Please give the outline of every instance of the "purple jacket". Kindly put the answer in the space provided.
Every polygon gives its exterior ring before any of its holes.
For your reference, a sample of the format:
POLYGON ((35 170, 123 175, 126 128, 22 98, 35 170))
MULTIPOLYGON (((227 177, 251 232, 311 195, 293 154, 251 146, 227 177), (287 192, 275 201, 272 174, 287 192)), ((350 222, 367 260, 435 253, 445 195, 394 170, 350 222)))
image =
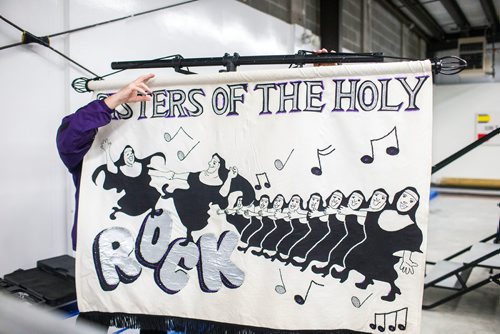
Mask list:
POLYGON ((57 133, 56 141, 59 154, 63 162, 71 174, 76 188, 75 199, 76 206, 75 211, 74 222, 72 230, 72 240, 73 250, 76 250, 76 240, 79 194, 80 181, 82 168, 83 158, 90 148, 97 132, 97 129, 110 123, 113 110, 106 105, 103 100, 96 100, 79 109, 73 114, 64 117, 57 133))

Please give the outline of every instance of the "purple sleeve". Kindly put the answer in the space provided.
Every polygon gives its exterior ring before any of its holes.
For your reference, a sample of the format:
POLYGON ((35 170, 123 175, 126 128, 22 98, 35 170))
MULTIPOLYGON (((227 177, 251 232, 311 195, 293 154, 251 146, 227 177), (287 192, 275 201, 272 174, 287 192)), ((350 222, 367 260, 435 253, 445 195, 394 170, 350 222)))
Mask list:
POLYGON ((96 100, 79 109, 73 114, 66 116, 62 121, 57 133, 57 146, 61 159, 71 173, 81 164, 85 155, 91 147, 98 128, 110 123, 113 110, 106 105, 103 100, 96 100))

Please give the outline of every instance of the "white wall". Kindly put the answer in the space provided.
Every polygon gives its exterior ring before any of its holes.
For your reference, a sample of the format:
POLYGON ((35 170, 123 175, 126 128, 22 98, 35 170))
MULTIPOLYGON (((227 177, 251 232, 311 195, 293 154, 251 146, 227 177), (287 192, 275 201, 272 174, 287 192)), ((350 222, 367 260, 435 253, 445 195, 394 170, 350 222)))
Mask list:
MULTIPOLYGON (((471 143, 475 140, 475 115, 480 113, 493 114, 500 118, 500 50, 494 50, 493 45, 487 45, 485 55, 487 74, 462 74, 449 76, 439 75, 435 77, 434 98, 433 157, 434 165, 445 158, 471 143), (492 75, 494 68, 495 76, 492 75)), ((447 166, 433 176, 433 182, 438 182, 443 177, 500 179, 500 146, 483 145, 447 166)), ((457 49, 453 49, 439 52, 436 56, 440 57, 459 54, 457 49)))
MULTIPOLYGON (((475 130, 476 114, 491 114, 500 115, 500 83, 479 83, 475 84, 434 85, 434 114, 433 137, 433 164, 437 163, 471 143, 475 140, 475 130)), ((483 144, 433 175, 433 181, 438 182, 440 178, 445 177, 500 179, 500 146, 485 145, 483 144)))
MULTIPOLYGON (((55 135, 61 118, 91 100, 91 94, 77 94, 69 85, 75 77, 91 76, 39 45, 26 45, 0 51, 2 121, 0 125, 0 137, 3 143, 3 155, 0 167, 0 277, 18 268, 32 268, 38 259, 71 253, 70 232, 72 222, 73 194, 71 179, 59 159, 55 144, 55 135)), ((51 45, 100 75, 110 72, 110 62, 120 60, 149 59, 179 53, 186 57, 222 56, 226 52, 237 52, 242 55, 281 54, 293 53, 300 48, 311 50, 318 47, 300 42, 303 28, 288 24, 234 0, 201 0, 197 2, 51 39, 51 45)), ((5 0, 0 2, 0 14, 35 35, 42 36, 179 2, 164 0, 74 0, 70 1, 58 0, 5 0)), ((0 20, 0 46, 20 42, 21 33, 0 20)), ((145 71, 130 70, 119 74, 115 78, 134 78, 145 71)), ((166 69, 153 70, 159 76, 181 75, 166 69)), ((218 71, 214 68, 192 68, 197 72, 218 71)), ((250 70, 256 67, 248 67, 240 70, 250 70)))
MULTIPOLYGON (((65 171, 59 162, 55 144, 55 133, 61 118, 65 111, 68 87, 65 81, 65 62, 50 52, 37 45, 0 50, 0 81, 2 120, 0 124, 0 136, 3 150, 0 166, 0 275, 21 267, 29 267, 34 265, 36 260, 66 252, 66 215, 65 171)), ((0 1, 0 11, 2 15, 25 29, 42 35, 66 29, 62 1, 48 1, 42 6, 33 1, 0 1)), ((22 33, 1 21, 0 26, 0 45, 12 44, 20 41, 22 33)), ((53 40, 53 47, 64 51, 66 39, 53 40)))

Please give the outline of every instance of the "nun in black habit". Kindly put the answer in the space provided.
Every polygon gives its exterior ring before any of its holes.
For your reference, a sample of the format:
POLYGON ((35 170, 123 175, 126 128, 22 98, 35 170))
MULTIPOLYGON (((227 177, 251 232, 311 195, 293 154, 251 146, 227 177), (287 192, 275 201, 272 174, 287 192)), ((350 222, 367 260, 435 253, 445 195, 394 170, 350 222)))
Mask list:
POLYGON ((350 250, 353 247, 365 238, 363 223, 365 218, 361 217, 356 214, 360 209, 366 208, 367 204, 366 204, 364 195, 358 190, 351 192, 348 201, 348 205, 346 209, 350 211, 345 216, 345 223, 346 233, 330 252, 327 264, 324 266, 320 266, 312 265, 312 271, 318 274, 322 274, 325 278, 329 274, 335 264, 338 265, 343 266, 343 260, 345 256, 350 250))
POLYGON ((208 224, 208 220, 210 216, 208 212, 212 205, 218 205, 220 209, 226 209, 228 206, 228 195, 239 190, 242 194, 242 204, 245 206, 251 204, 255 197, 255 193, 250 182, 240 175, 236 167, 226 168, 226 164, 224 159, 219 154, 215 153, 208 163, 208 168, 199 172, 190 172, 178 173, 170 171, 155 172, 155 176, 165 177, 171 180, 175 179, 187 182, 187 189, 179 188, 169 192, 169 184, 163 185, 162 189, 164 193, 163 199, 172 198, 177 212, 182 223, 186 228, 186 239, 184 245, 193 240, 192 236, 192 232, 201 230, 208 224))
MULTIPOLYGON (((346 270, 355 270, 365 276, 365 280, 355 285, 363 290, 375 280, 388 283, 390 287, 389 293, 380 299, 387 301, 394 301, 397 294, 402 294, 395 282, 399 276, 394 266, 400 261, 399 269, 406 274, 413 274, 417 263, 411 259, 412 252, 421 252, 420 248, 423 240, 422 232, 416 223, 415 215, 419 205, 419 195, 416 189, 412 187, 407 187, 395 195, 395 201, 390 210, 374 212, 368 212, 365 225, 366 235, 366 240, 352 251, 345 259, 346 270)), ((384 191, 379 189, 378 192, 384 191)))
POLYGON ((165 163, 165 158, 164 154, 159 152, 142 159, 137 158, 133 148, 129 145, 125 146, 117 161, 113 162, 111 157, 110 150, 111 142, 105 140, 100 147, 106 152, 107 163, 96 168, 92 175, 92 180, 95 184, 97 177, 103 172, 104 176, 103 188, 107 190, 114 189, 119 193, 123 192, 123 196, 119 199, 110 216, 112 220, 116 219, 116 213, 121 212, 130 216, 137 216, 149 211, 152 217, 162 213, 161 209, 156 210, 156 206, 161 194, 154 187, 150 186, 151 178, 149 174, 150 170, 155 170, 150 166, 151 160, 155 157, 161 157, 165 163))
POLYGON ((305 255, 305 257, 302 261, 298 259, 297 266, 301 267, 301 271, 304 271, 312 261, 326 262, 328 261, 330 252, 340 241, 347 233, 346 227, 344 223, 344 216, 340 214, 339 207, 347 205, 347 200, 344 195, 340 190, 335 190, 326 200, 327 206, 324 211, 323 216, 319 217, 321 221, 326 221, 328 231, 325 234, 305 255))

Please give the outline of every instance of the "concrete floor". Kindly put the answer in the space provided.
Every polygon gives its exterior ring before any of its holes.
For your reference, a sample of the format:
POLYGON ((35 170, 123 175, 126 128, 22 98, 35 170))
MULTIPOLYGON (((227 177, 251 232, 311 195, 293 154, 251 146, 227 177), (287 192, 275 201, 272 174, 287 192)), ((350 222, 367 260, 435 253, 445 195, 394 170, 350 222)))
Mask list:
MULTIPOLYGON (((431 201, 428 231, 428 240, 427 257, 429 261, 438 261, 496 232, 498 225, 500 213, 500 208, 496 205, 500 201, 500 197, 484 197, 478 196, 441 194, 431 201)), ((440 334, 444 333, 465 334, 473 334, 500 333, 500 286, 493 283, 490 283, 456 299, 430 310, 424 310, 422 318, 422 334, 440 334)), ((428 303, 450 294, 450 290, 436 289, 425 290, 424 303, 428 303)), ((471 285, 489 276, 488 269, 475 268, 472 272, 467 283, 471 285)))

